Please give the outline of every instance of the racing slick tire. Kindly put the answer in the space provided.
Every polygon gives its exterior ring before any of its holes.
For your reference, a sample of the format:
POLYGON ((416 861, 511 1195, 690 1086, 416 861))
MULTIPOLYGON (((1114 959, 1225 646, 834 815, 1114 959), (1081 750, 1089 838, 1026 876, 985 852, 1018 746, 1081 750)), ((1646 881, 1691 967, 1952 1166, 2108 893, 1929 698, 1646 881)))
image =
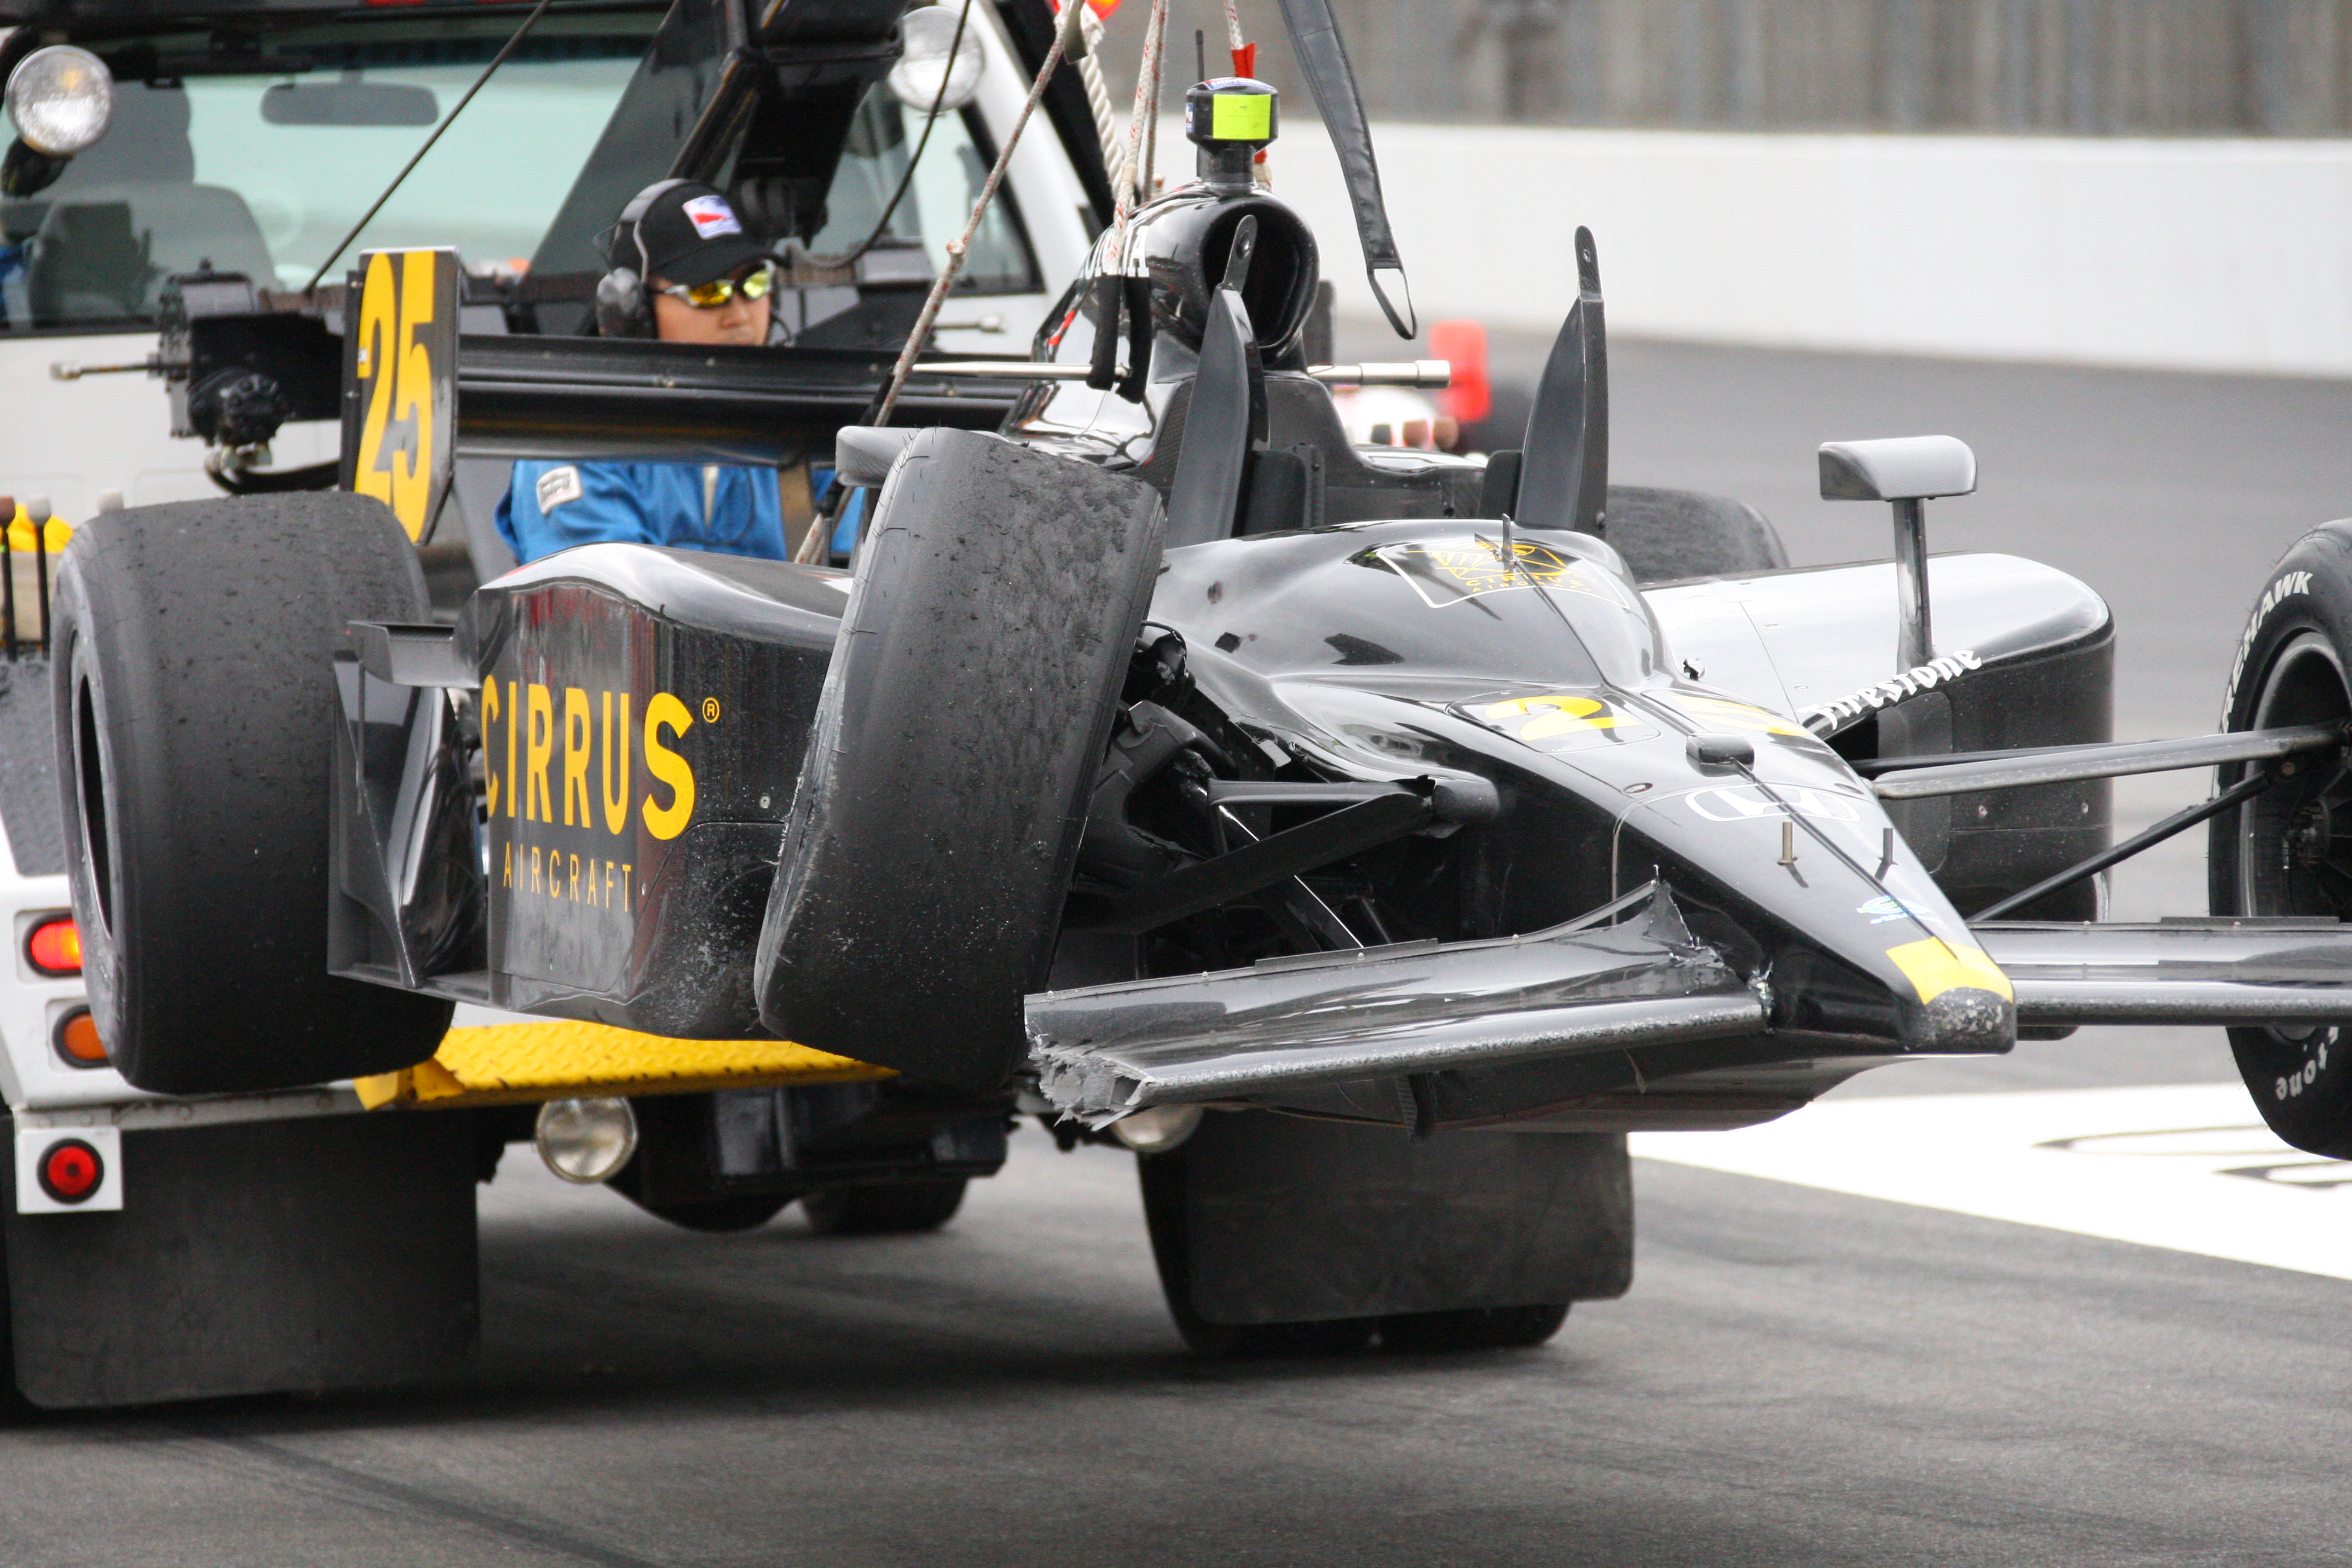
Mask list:
POLYGON ((349 647, 348 622, 423 620, 427 602, 414 549, 384 505, 350 494, 309 492, 163 505, 114 512, 85 524, 65 553, 58 577, 53 673, 68 870, 82 938, 89 1001, 112 1064, 138 1089, 173 1094, 251 1092, 399 1069, 430 1057, 446 1028, 451 1003, 330 975, 326 948, 331 892, 329 806, 335 725, 341 721, 332 655, 349 647))
MULTIPOLYGON (((2222 724, 2232 731, 2352 719, 2352 521, 2339 521, 2305 534, 2281 560, 2254 606, 2228 683, 2222 724)), ((2352 917, 2352 759, 2342 750, 2272 763, 2282 782, 2211 821, 2208 855, 2210 910, 2216 915, 2352 917)), ((2263 1120, 2283 1141, 2329 1158, 2352 1158, 2352 1021, 2286 1027, 2233 1027, 2227 1031, 2235 1062, 2263 1120)), ((2245 777, 2249 764, 2231 763, 2221 767, 2216 787, 2228 788, 2245 777)))
POLYGON ((959 1177, 922 1182, 838 1187, 810 1193, 801 1200, 810 1227, 820 1235, 843 1237, 920 1234, 938 1230, 957 1214, 967 1190, 967 1179, 959 1177))
POLYGON ((1150 1235, 1171 1315, 1190 1348, 1215 1359, 1357 1352, 1378 1334, 1391 1349, 1405 1352, 1496 1349, 1541 1343, 1559 1328, 1570 1300, 1621 1296, 1631 1283, 1633 1206, 1624 1139, 1615 1134, 1454 1131, 1412 1138, 1398 1129, 1246 1112, 1212 1112, 1181 1145, 1138 1158, 1150 1235))
POLYGON ((786 1039, 898 1069, 910 1081, 985 1092, 1000 1088, 1027 1052, 1022 998, 1045 981, 1094 780, 1160 562, 1163 508, 1144 482, 991 435, 934 427, 913 437, 882 489, 823 688, 761 932, 754 982, 763 1024, 786 1039))
POLYGON ((1568 1302, 1538 1305, 1394 1315, 1379 1321, 1379 1333, 1384 1348, 1402 1353, 1438 1353, 1533 1347, 1550 1340, 1564 1324, 1570 1310, 1568 1302))
POLYGON ((1615 485, 1608 488, 1602 531, 1606 542, 1620 552, 1640 584, 1775 570, 1789 565, 1786 552, 1771 522, 1759 510, 1731 498, 1687 490, 1615 485))
POLYGON ((624 1194, 647 1213, 680 1228, 709 1234, 734 1234, 760 1228, 774 1218, 793 1200, 787 1195, 736 1195, 688 1202, 650 1204, 624 1188, 624 1194))

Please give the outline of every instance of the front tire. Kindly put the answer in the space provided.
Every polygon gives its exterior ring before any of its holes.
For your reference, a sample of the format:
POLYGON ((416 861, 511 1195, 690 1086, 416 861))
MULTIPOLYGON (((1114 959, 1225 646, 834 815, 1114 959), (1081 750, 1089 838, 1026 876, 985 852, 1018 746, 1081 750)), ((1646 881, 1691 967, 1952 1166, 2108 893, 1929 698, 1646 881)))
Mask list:
POLYGON ((819 1234, 838 1237, 922 1234, 940 1229, 958 1212, 968 1184, 964 1177, 929 1181, 835 1188, 811 1193, 801 1200, 810 1226, 819 1234))
POLYGON ((56 588, 53 673, 68 871, 83 940, 89 1002, 113 1065, 138 1089, 171 1094, 254 1092, 405 1068, 430 1057, 446 1029, 452 1005, 328 973, 329 805, 335 725, 341 721, 333 663, 353 620, 420 621, 427 605, 413 547, 381 502, 338 493, 300 493, 142 508, 107 515, 79 530, 62 562, 56 588))
MULTIPOLYGON (((2352 917, 2352 761, 2339 749, 2267 763, 2280 777, 2271 788, 2211 821, 2208 855, 2210 909, 2217 915, 2352 917)), ((2224 728, 2234 731, 2352 720, 2352 521, 2337 521, 2305 535, 2283 558, 2254 609, 2225 699, 2224 728)), ((2263 1120, 2280 1138, 2300 1149, 2332 1158, 2352 1158, 2352 1022, 2232 1029, 2227 1031, 2235 1062, 2263 1120)), ((2249 763, 2221 767, 2218 785, 2226 789, 2246 776, 2249 763)))

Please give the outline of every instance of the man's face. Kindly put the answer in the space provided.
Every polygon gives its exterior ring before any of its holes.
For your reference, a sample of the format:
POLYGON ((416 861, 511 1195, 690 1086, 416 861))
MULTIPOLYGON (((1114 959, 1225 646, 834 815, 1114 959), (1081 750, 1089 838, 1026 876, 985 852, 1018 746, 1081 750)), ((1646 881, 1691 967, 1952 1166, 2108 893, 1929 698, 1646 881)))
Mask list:
MULTIPOLYGON (((770 299, 747 300, 739 287, 722 305, 702 309, 673 295, 656 291, 653 296, 657 337, 662 341, 690 343, 761 345, 767 342, 770 323, 770 299)), ((669 286, 669 280, 656 277, 651 285, 656 291, 669 286)), ((743 268, 735 279, 739 281, 759 268, 755 266, 743 268)))

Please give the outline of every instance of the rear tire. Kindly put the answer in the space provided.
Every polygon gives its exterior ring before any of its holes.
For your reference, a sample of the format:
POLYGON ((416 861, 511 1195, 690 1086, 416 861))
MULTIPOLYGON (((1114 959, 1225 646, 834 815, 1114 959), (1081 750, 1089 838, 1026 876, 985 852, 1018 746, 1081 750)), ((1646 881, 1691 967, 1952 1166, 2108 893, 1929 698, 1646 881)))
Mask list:
POLYGON ((819 1234, 841 1237, 919 1234, 939 1230, 958 1212, 968 1184, 964 1178, 953 1178, 926 1182, 840 1187, 809 1194, 801 1200, 810 1226, 819 1234))
POLYGON ((1550 1340, 1565 1323, 1570 1309, 1568 1302, 1518 1307, 1480 1309, 1398 1315, 1380 1320, 1379 1330, 1384 1347, 1401 1353, 1443 1353, 1533 1347, 1550 1340))
MULTIPOLYGON (((2342 750, 2270 763, 2282 782, 2211 822, 2208 853, 2210 909, 2221 915, 2314 915, 2352 919, 2352 766, 2342 750)), ((2283 557, 2255 608, 2225 698, 2224 725, 2231 731, 2352 719, 2352 521, 2337 521, 2307 534, 2283 557)), ((2228 1030, 2235 1062, 2264 1121, 2284 1142, 2329 1158, 2352 1158, 2352 1023, 2228 1030)), ((2222 766, 2217 783, 2225 789, 2246 776, 2249 763, 2222 766)))
POLYGON ((1624 558, 1638 583, 1646 584, 1690 578, 1757 573, 1787 567, 1789 559, 1772 524, 1759 510, 1731 498, 1686 490, 1614 485, 1608 488, 1602 531, 1605 540, 1624 558))
POLYGON ((1162 521, 1159 494, 1139 480, 979 433, 929 428, 914 437, 882 490, 819 703, 764 921, 755 980, 762 1021, 782 1037, 898 1069, 912 1080, 985 1092, 998 1089, 1027 1053, 1022 997, 1045 981, 1092 784, 1159 563, 1162 521))
POLYGON ((643 1210, 682 1229, 710 1234, 734 1234, 760 1228, 774 1218, 792 1200, 784 1196, 731 1196, 688 1203, 653 1205, 632 1198, 643 1210))
POLYGON ((422 620, 426 598, 413 548, 382 503, 341 493, 298 493, 142 508, 106 515, 78 531, 58 574, 53 674, 68 874, 83 939, 89 1002, 114 1066, 139 1089, 173 1094, 261 1091, 405 1068, 430 1057, 446 1028, 452 1004, 330 975, 327 967, 330 790, 335 725, 341 721, 332 656, 349 646, 350 620, 422 620))
POLYGON ((1249 1112, 1213 1112, 1175 1149, 1138 1158, 1150 1238, 1171 1313, 1189 1347, 1210 1358, 1334 1354, 1361 1350, 1376 1332, 1394 1350, 1422 1352, 1495 1349, 1539 1343, 1559 1329, 1569 1300, 1617 1297, 1631 1283, 1633 1210, 1630 1175, 1622 1135, 1452 1131, 1415 1139, 1399 1130, 1249 1112))

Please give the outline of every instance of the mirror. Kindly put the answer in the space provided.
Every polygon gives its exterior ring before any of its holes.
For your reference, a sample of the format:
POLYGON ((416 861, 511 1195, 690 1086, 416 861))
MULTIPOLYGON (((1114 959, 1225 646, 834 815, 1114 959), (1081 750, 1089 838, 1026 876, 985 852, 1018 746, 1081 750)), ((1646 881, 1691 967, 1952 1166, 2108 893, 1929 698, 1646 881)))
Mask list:
POLYGON ((268 88, 261 99, 263 119, 270 124, 306 126, 432 126, 439 120, 438 101, 433 90, 418 86, 367 82, 352 73, 331 82, 282 83, 268 88))

